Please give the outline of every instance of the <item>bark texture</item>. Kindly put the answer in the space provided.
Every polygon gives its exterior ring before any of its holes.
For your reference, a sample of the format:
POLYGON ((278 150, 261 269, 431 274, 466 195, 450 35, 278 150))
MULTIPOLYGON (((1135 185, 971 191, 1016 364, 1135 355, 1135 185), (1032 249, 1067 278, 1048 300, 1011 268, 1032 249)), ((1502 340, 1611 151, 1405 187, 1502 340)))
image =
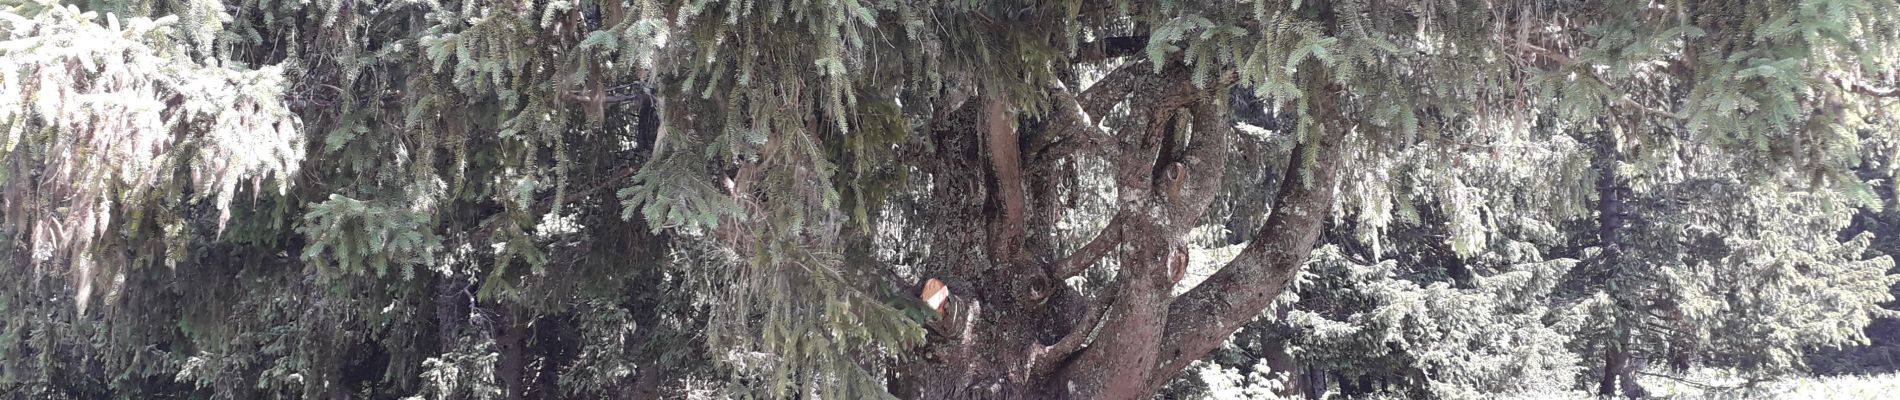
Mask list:
MULTIPOLYGON (((1603 131, 1596 146, 1593 162, 1598 173, 1597 185, 1598 205, 1598 234, 1602 251, 1600 260, 1605 266, 1608 279, 1617 279, 1626 273, 1625 268, 1623 231, 1627 225, 1626 194, 1628 190, 1618 178, 1616 172, 1617 164, 1620 160, 1620 152, 1615 134, 1603 131)), ((1615 329, 1611 334, 1616 336, 1605 350, 1603 374, 1599 382, 1597 391, 1599 396, 1618 396, 1620 387, 1622 396, 1629 398, 1644 398, 1648 395, 1635 378, 1637 363, 1633 363, 1629 340, 1631 333, 1628 318, 1619 317, 1615 329)))
POLYGON ((928 324, 929 339, 914 361, 893 371, 891 392, 904 399, 1018 399, 1027 398, 1134 399, 1149 397, 1191 361, 1200 358, 1265 309, 1309 254, 1332 207, 1347 123, 1338 98, 1313 99, 1327 111, 1320 133, 1298 145, 1303 158, 1289 162, 1270 216, 1243 252, 1215 275, 1180 297, 1173 294, 1187 257, 1186 239, 1223 185, 1232 142, 1231 75, 1197 88, 1186 66, 1172 65, 1156 74, 1152 65, 1137 63, 1112 71, 1097 83, 1077 93, 1055 86, 1047 114, 1038 118, 1017 112, 1007 98, 991 92, 941 107, 928 136, 913 144, 909 154, 930 158, 922 169, 941 203, 932 204, 922 222, 932 227, 928 254, 915 279, 942 279, 954 295, 940 320, 928 324), (1063 251, 1051 239, 1063 203, 1053 185, 1073 177, 1070 155, 1099 153, 1113 164, 1114 210, 1107 226, 1079 248, 1063 251), (1118 262, 1114 277, 1090 296, 1061 283, 1111 256, 1118 262), (1105 128, 1097 122, 1119 106, 1129 113, 1120 125, 1105 128))

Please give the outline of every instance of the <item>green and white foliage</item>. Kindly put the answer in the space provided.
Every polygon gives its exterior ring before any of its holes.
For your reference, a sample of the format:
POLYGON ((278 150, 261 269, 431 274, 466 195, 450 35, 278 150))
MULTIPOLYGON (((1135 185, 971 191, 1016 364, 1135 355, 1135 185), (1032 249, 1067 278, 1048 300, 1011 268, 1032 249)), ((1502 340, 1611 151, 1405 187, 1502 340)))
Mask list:
POLYGON ((300 229, 308 241, 301 256, 322 272, 325 277, 371 275, 381 278, 396 274, 405 280, 414 279, 419 266, 434 266, 441 239, 430 228, 433 208, 427 201, 411 203, 407 209, 368 203, 334 194, 326 201, 310 205, 300 229))
MULTIPOLYGON (((511 367, 513 332, 556 346, 617 350, 588 356, 588 365, 640 365, 643 375, 705 363, 697 351, 700 299, 667 287, 685 285, 660 239, 641 223, 623 223, 611 194, 639 164, 628 165, 638 119, 619 109, 569 111, 583 79, 591 71, 619 81, 635 72, 615 65, 647 64, 664 43, 655 5, 647 4, 642 17, 609 27, 628 43, 592 43, 584 57, 564 50, 581 40, 582 9, 598 13, 599 2, 535 3, 533 20, 512 19, 512 2, 188 1, 0 2, 0 128, 5 137, 6 233, 20 244, 0 265, 19 280, 0 292, 7 318, 0 325, 0 392, 41 397, 145 397, 178 394, 211 398, 503 395, 513 376, 555 372, 554 355, 530 354, 511 367), (663 310, 633 312, 642 334, 589 345, 552 339, 579 325, 603 333, 628 326, 582 314, 622 315, 651 306, 663 310), (586 185, 586 193, 566 197, 569 180, 586 185)), ((605 375, 545 387, 599 394, 636 386, 627 376, 605 375)), ((709 376, 708 371, 687 369, 669 376, 709 376)))
POLYGON ((1409 280, 1395 274, 1395 263, 1390 261, 1371 265, 1356 264, 1333 248, 1323 248, 1308 265, 1312 274, 1302 278, 1300 292, 1308 293, 1282 321, 1303 334, 1290 339, 1292 355, 1318 368, 1408 378, 1417 392, 1434 398, 1467 398, 1538 391, 1564 387, 1580 369, 1578 356, 1564 350, 1567 333, 1542 322, 1549 308, 1534 300, 1546 298, 1574 261, 1565 260, 1520 264, 1501 268, 1501 272, 1474 280, 1469 287, 1455 287, 1453 282, 1409 280))
POLYGON ((0 0, 0 231, 9 239, 0 282, 0 398, 389 398, 658 397, 879 398, 920 371, 975 370, 1024 397, 1053 394, 1074 360, 1111 342, 1135 344, 1111 361, 1197 358, 1207 347, 1165 356, 1159 348, 1193 335, 1212 346, 1262 310, 1232 309, 1202 327, 1170 326, 1200 283, 1280 303, 1204 365, 1212 394, 1262 398, 1274 379, 1258 348, 1283 342, 1297 365, 1388 377, 1411 396, 1480 397, 1572 386, 1605 344, 1630 342, 1642 358, 1682 353, 1690 363, 1769 375, 1800 371, 1802 348, 1855 343, 1891 280, 1863 237, 1835 237, 1871 193, 1855 172, 1885 140, 1900 40, 1900 6, 1891 0, 1313 1, 539 0, 0 0), (915 303, 913 282, 944 277, 985 328, 965 346, 1032 365, 942 365, 946 322, 915 303), (1631 221, 1616 260, 1588 250, 1600 207, 1599 167, 1627 190, 1631 221), (1199 246, 1190 280, 1129 286, 1140 243, 1171 255, 1190 240, 1199 246), (1330 207, 1329 219, 1299 229, 1250 231, 1304 182, 1335 176, 1301 210, 1330 207), (1194 156, 1198 184, 1165 195, 1160 148, 1129 139, 1226 145, 1194 156), (1310 238, 1263 267, 1259 245, 1322 231, 1329 246, 1307 261, 1310 238), (1162 205, 1188 211, 1127 240, 1116 216, 1149 217, 1162 205), (1099 237, 1114 240, 1073 272, 1042 271, 1099 237), (1276 130, 1228 131, 1239 112, 1276 130), (1101 310, 1111 322, 1042 321, 1088 315, 1101 310))
POLYGON ((69 273, 81 311, 128 264, 150 262, 112 249, 149 245, 189 216, 181 211, 203 203, 218 210, 216 227, 223 229, 241 187, 262 194, 267 180, 272 193, 284 194, 303 158, 301 124, 282 104, 284 77, 279 68, 244 69, 224 66, 214 59, 201 63, 185 55, 192 48, 179 44, 178 19, 105 15, 47 1, 0 4, 0 32, 6 32, 0 53, 0 127, 6 159, 15 166, 38 165, 37 173, 12 167, 6 180, 8 226, 31 250, 35 274, 69 273))
POLYGON ((1717 177, 1689 179, 1658 185, 1636 197, 1625 256, 1607 271, 1587 271, 1607 278, 1584 298, 1557 314, 1563 325, 1575 327, 1586 344, 1627 335, 1640 356, 1656 365, 1723 367, 1761 379, 1806 370, 1801 356, 1809 349, 1850 345, 1866 341, 1861 331, 1872 319, 1893 314, 1877 305, 1891 300, 1889 288, 1899 280, 1887 274, 1893 260, 1868 250, 1871 233, 1841 237, 1857 207, 1880 207, 1836 192, 1807 190, 1797 187, 1765 187, 1717 177))
POLYGON ((1487 251, 1468 260, 1460 259, 1436 233, 1408 225, 1403 236, 1395 237, 1395 249, 1406 256, 1368 264, 1365 244, 1353 240, 1320 248, 1267 316, 1255 321, 1198 368, 1204 390, 1177 389, 1218 399, 1236 393, 1251 393, 1253 399, 1287 395, 1276 388, 1315 384, 1312 380, 1293 382, 1314 371, 1351 384, 1362 379, 1383 384, 1384 395, 1417 398, 1470 398, 1541 393, 1569 387, 1585 365, 1581 355, 1569 350, 1573 329, 1548 323, 1554 289, 1577 261, 1566 259, 1544 261, 1503 251, 1487 251), (1267 361, 1276 352, 1284 352, 1287 361, 1274 371, 1267 361))
POLYGON ((469 346, 464 350, 442 354, 423 361, 422 384, 418 394, 407 399, 421 400, 426 399, 459 399, 486 400, 506 398, 505 392, 492 372, 500 354, 495 352, 493 342, 485 342, 469 346))

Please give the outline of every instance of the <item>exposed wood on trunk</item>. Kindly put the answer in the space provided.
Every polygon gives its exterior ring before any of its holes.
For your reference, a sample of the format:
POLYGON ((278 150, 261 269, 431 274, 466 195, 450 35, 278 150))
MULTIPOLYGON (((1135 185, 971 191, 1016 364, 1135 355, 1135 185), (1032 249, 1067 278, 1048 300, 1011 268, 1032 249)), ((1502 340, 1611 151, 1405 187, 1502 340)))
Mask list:
MULTIPOLYGON (((954 295, 940 320, 932 324, 927 340, 914 362, 895 368, 890 385, 891 393, 905 399, 1009 399, 1032 398, 1029 353, 1037 346, 1038 330, 1049 317, 1039 303, 1024 301, 1025 277, 1047 277, 1040 264, 1029 264, 1029 268, 1000 269, 994 260, 1011 260, 987 254, 993 251, 993 224, 1003 218, 995 174, 998 170, 988 146, 991 120, 986 114, 990 107, 1008 105, 999 101, 980 107, 963 107, 935 122, 920 151, 942 167, 928 172, 933 197, 942 201, 923 217, 927 224, 936 228, 925 238, 931 251, 920 264, 919 276, 940 278, 954 295)), ((1017 144, 1015 137, 998 143, 1017 144)), ((1026 199, 1021 205, 1035 204, 1035 199, 1026 199)))
POLYGON ((1017 261, 1026 227, 1027 207, 1020 144, 1015 125, 1015 115, 1007 98, 998 93, 986 95, 983 119, 986 150, 994 180, 995 189, 994 193, 1001 208, 999 218, 990 221, 990 258, 992 262, 1001 265, 1012 264, 1017 261))

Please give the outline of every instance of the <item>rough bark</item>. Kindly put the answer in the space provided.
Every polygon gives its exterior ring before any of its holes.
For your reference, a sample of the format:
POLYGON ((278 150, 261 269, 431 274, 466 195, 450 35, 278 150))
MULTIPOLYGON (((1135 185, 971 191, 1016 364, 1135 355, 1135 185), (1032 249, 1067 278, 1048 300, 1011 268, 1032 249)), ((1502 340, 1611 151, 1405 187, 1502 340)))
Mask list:
POLYGON ((526 399, 527 386, 524 379, 527 372, 527 357, 526 352, 528 329, 524 321, 511 317, 495 338, 499 356, 495 365, 495 374, 506 391, 506 398, 510 400, 526 399))
MULTIPOLYGON (((1598 234, 1602 251, 1600 260, 1605 266, 1608 279, 1615 279, 1624 274, 1624 241, 1622 233, 1627 223, 1627 212, 1624 196, 1628 190, 1617 177, 1616 166, 1620 159, 1617 141, 1613 133, 1605 132, 1600 135, 1593 158, 1598 174, 1596 185, 1597 192, 1598 234)), ((1629 398, 1644 398, 1647 393, 1636 380, 1630 350, 1631 321, 1623 317, 1619 317, 1612 332, 1611 344, 1605 347, 1605 363, 1597 391, 1600 396, 1618 396, 1619 381, 1622 395, 1629 398)))
POLYGON ((1138 93, 1151 93, 1132 102, 1141 131, 1119 143, 1116 161, 1118 220, 1123 249, 1116 278, 1110 286, 1113 296, 1096 337, 1057 376, 1050 389, 1055 395, 1073 398, 1140 398, 1155 390, 1147 387, 1163 340, 1163 329, 1174 284, 1179 275, 1172 273, 1169 263, 1185 253, 1184 238, 1209 203, 1224 171, 1226 144, 1232 132, 1223 92, 1218 95, 1186 85, 1185 70, 1171 68, 1158 76, 1144 77, 1136 85, 1138 93), (1182 109, 1190 109, 1194 128, 1182 131, 1176 119, 1182 109))
MULTIPOLYGON (((928 345, 918 351, 919 359, 896 370, 892 379, 891 393, 905 399, 1012 399, 1036 397, 1028 388, 1028 353, 1036 343, 1036 323, 1045 320, 1047 310, 1022 303, 1016 275, 1026 268, 1009 271, 992 260, 1007 260, 990 254, 995 248, 990 223, 1002 219, 996 202, 995 167, 989 159, 1001 146, 1015 146, 1016 140, 1004 140, 987 147, 985 107, 961 107, 939 117, 921 155, 932 159, 932 166, 925 171, 932 184, 933 197, 941 200, 926 211, 924 221, 935 228, 926 238, 931 250, 920 267, 919 279, 936 278, 945 282, 953 296, 941 319, 929 325, 928 345)), ((1034 268, 1034 274, 1041 275, 1041 268, 1034 268)))
MULTIPOLYGON (((1180 299, 1172 295, 1186 251, 1185 240, 1222 185, 1233 133, 1226 76, 1205 89, 1191 85, 1187 68, 1173 65, 1158 74, 1139 63, 1122 67, 1075 96, 1051 96, 1057 111, 1042 121, 1020 119, 1005 98, 988 93, 964 106, 948 106, 932 119, 932 130, 910 154, 931 158, 924 171, 939 202, 926 209, 922 225, 934 227, 926 237, 930 249, 915 278, 944 280, 954 295, 941 320, 931 323, 927 342, 917 360, 892 371, 891 392, 902 398, 940 399, 1007 398, 1145 399, 1190 362, 1208 352, 1266 307, 1309 253, 1331 207, 1345 125, 1329 121, 1326 136, 1301 145, 1311 157, 1288 168, 1273 214, 1247 250, 1200 287, 1180 299), (1056 191, 1038 187, 1060 181, 1053 163, 1089 148, 1109 158, 1114 167, 1115 211, 1106 228, 1081 247, 1063 255, 1046 248, 1054 242, 1028 236, 1054 232, 1048 227, 1030 225, 1055 223, 1056 191), (1091 298, 1056 282, 1080 273, 1111 254, 1119 263, 1114 279, 1091 298), (1111 135, 1094 121, 1121 105, 1130 113, 1111 135)), ((1289 357, 1282 363, 1290 382, 1305 381, 1289 357)), ((1285 393, 1298 393, 1303 385, 1293 383, 1285 393)), ((1337 98, 1320 102, 1331 107, 1337 98)))
MULTIPOLYGON (((1265 350, 1265 360, 1273 376, 1281 382, 1282 386, 1274 394, 1281 398, 1290 399, 1297 398, 1307 393, 1307 389, 1312 386, 1308 383, 1306 368, 1300 365, 1283 343, 1279 343, 1265 350)), ((1284 320, 1292 308, 1284 305, 1274 309, 1275 318, 1284 320)), ((1317 397, 1317 391, 1313 397, 1317 397)))
MULTIPOLYGON (((1167 378, 1215 348, 1263 310, 1284 290, 1287 282, 1305 261, 1317 239, 1331 210, 1340 163, 1341 149, 1338 137, 1300 144, 1293 154, 1304 154, 1307 147, 1313 147, 1314 159, 1303 163, 1296 160, 1292 165, 1306 164, 1304 168, 1288 168, 1272 213, 1250 244, 1231 262, 1197 286, 1173 301, 1169 307, 1166 335, 1171 340, 1162 350, 1162 360, 1154 376, 1167 378)), ((1166 383, 1159 380, 1147 383, 1152 389, 1166 383)))

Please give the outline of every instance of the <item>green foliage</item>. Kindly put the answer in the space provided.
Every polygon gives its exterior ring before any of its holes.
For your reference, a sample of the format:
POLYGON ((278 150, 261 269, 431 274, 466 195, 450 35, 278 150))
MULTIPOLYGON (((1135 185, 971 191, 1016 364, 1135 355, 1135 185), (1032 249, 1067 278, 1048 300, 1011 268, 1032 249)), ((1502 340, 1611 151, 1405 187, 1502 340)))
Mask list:
POLYGON ((435 264, 434 254, 439 250, 441 240, 429 227, 433 215, 426 202, 416 203, 412 207, 402 208, 366 202, 334 194, 327 201, 311 204, 299 229, 308 239, 302 254, 303 259, 333 279, 354 275, 372 275, 378 278, 388 277, 392 268, 397 268, 402 279, 415 279, 416 267, 435 264))
POLYGON ((481 400, 505 398, 505 393, 493 372, 499 353, 493 351, 494 345, 491 341, 473 345, 465 351, 446 353, 438 357, 432 357, 424 361, 422 376, 423 383, 418 395, 409 398, 414 399, 468 399, 481 400))
POLYGON ((0 47, 0 112, 0 143, 9 158, 47 166, 39 184, 30 186, 21 170, 9 174, 6 183, 19 201, 10 202, 7 214, 10 226, 35 238, 33 265, 59 259, 78 288, 77 300, 82 311, 98 285, 125 261, 107 249, 159 239, 146 230, 115 234, 120 209, 143 210, 177 206, 174 188, 189 187, 194 199, 218 209, 217 228, 225 226, 242 183, 255 188, 274 178, 281 194, 303 159, 299 121, 282 105, 283 75, 279 68, 239 69, 195 62, 158 43, 171 36, 175 18, 118 18, 45 1, 0 4, 0 29, 6 36, 0 47))
POLYGON ((1802 356, 1806 349, 1852 345, 1866 341, 1861 331, 1872 319, 1893 313, 1877 305, 1891 300, 1890 287, 1900 281, 1886 273, 1894 265, 1889 257, 1868 252, 1869 234, 1840 238, 1854 210, 1853 203, 1830 192, 1779 192, 1722 180, 1694 180, 1659 188, 1641 214, 1643 223, 1633 224, 1629 272, 1609 279, 1607 287, 1559 314, 1566 324, 1576 324, 1590 336, 1618 329, 1619 324, 1654 327, 1630 331, 1641 347, 1653 349, 1653 357, 1684 360, 1761 377, 1785 375, 1806 369, 1802 356))
POLYGON ((1473 282, 1470 288, 1459 288, 1446 281, 1423 283, 1393 277, 1394 262, 1357 266, 1336 252, 1323 251, 1312 260, 1312 277, 1303 279, 1301 302, 1314 304, 1311 311, 1295 309, 1283 321, 1306 334, 1292 339, 1294 356, 1324 368, 1357 371, 1364 375, 1383 370, 1422 380, 1413 383, 1432 398, 1470 398, 1493 394, 1524 393, 1564 386, 1578 371, 1579 357, 1564 350, 1566 332, 1541 322, 1549 309, 1537 301, 1546 298, 1573 261, 1529 263, 1498 268, 1498 273, 1473 282))
POLYGON ((717 227, 721 218, 742 213, 738 205, 706 179, 694 173, 705 162, 684 152, 675 152, 662 155, 633 177, 633 184, 617 192, 624 208, 621 218, 631 219, 637 216, 653 222, 655 231, 675 227, 686 228, 717 227))
MULTIPOLYGON (((1876 208, 1878 182, 1854 173, 1888 156, 1892 104, 1865 95, 1893 85, 1900 52, 1900 4, 1890 0, 1524 2, 1337 0, 1279 2, 725 1, 0 0, 0 233, 6 238, 0 304, 0 398, 371 398, 654 397, 883 398, 906 367, 939 362, 920 349, 945 343, 907 285, 934 276, 956 281, 961 302, 1041 311, 1008 318, 1042 318, 1058 301, 993 295, 991 288, 1049 288, 1061 283, 994 280, 1054 261, 1096 236, 1130 193, 1118 187, 1121 171, 1162 174, 1161 153, 1115 154, 1154 126, 1176 141, 1225 130, 1127 106, 1155 101, 1208 102, 1225 115, 1229 92, 1256 95, 1278 129, 1235 135, 1196 239, 1228 255, 1273 205, 1280 178, 1312 178, 1322 143, 1342 145, 1338 190, 1323 247, 1276 306, 1195 372, 1213 395, 1262 398, 1291 381, 1261 351, 1276 346, 1303 369, 1349 371, 1399 382, 1387 395, 1453 398, 1518 395, 1589 380, 1608 345, 1627 343, 1640 358, 1730 369, 1752 378, 1801 373, 1806 349, 1858 343, 1895 281, 1867 236, 1840 237, 1856 210, 1876 208), (1031 193, 1021 259, 993 259, 1007 184, 1031 193), (1628 193, 1624 244, 1593 243, 1609 192, 1628 193), (991 143, 975 105, 998 99, 1018 143, 991 143), (1125 93, 1082 108, 1090 90, 1134 81, 1125 93), (1006 182, 993 170, 1020 161, 1022 182, 1006 182), (1173 86, 1200 88, 1187 99, 1161 99, 1173 86), (1018 161, 992 150, 1015 145, 1018 161)), ((1120 246, 1065 288, 1086 299, 1112 293, 1126 255, 1120 246)), ((1200 259, 1200 276, 1223 264, 1200 259)))

